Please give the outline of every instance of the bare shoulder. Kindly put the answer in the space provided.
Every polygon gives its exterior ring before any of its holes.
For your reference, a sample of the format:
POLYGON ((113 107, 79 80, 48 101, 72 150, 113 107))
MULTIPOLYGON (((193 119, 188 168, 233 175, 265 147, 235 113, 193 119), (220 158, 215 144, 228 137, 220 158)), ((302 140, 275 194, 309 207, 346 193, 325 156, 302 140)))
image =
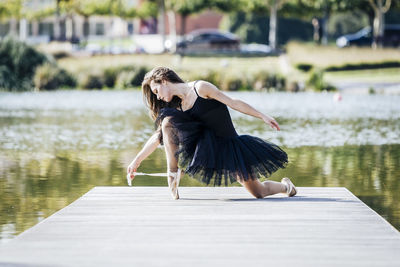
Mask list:
POLYGON ((214 99, 218 101, 223 103, 232 108, 235 108, 235 105, 236 99, 234 99, 224 93, 213 84, 207 81, 199 80, 196 84, 196 88, 199 95, 200 96, 204 98, 210 99, 214 99))
POLYGON ((201 97, 209 99, 214 98, 213 96, 219 92, 220 90, 213 84, 207 81, 202 80, 198 80, 195 85, 197 92, 201 97))

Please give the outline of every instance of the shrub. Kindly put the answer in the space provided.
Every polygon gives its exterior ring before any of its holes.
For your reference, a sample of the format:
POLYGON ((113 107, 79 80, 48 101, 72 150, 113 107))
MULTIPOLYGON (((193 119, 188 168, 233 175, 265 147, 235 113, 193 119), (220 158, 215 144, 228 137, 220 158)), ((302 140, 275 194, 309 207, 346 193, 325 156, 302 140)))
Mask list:
POLYGON ((70 57, 71 55, 66 51, 56 51, 52 53, 52 55, 55 59, 59 60, 58 59, 70 57))
POLYGON ((223 77, 223 78, 220 85, 221 90, 228 91, 237 91, 239 90, 247 84, 242 80, 243 78, 238 75, 232 74, 228 74, 223 77))
POLYGON ((376 89, 375 91, 374 87, 370 86, 368 90, 368 93, 371 94, 376 94, 376 89))
POLYGON ((136 73, 133 71, 124 71, 120 72, 115 83, 115 87, 123 89, 129 88, 133 86, 133 84, 132 83, 136 76, 136 73))
POLYGON ((311 72, 309 77, 307 81, 306 80, 306 85, 318 91, 322 91, 324 87, 323 76, 324 73, 323 70, 318 69, 311 72))
MULTIPOLYGON (((123 67, 112 68, 108 68, 104 70, 103 75, 104 85, 110 88, 112 88, 116 86, 118 82, 117 81, 118 77, 124 72, 126 73, 121 76, 127 76, 126 72, 130 72, 131 79, 130 80, 130 85, 123 86, 122 88, 124 88, 136 86, 141 86, 141 84, 143 80, 145 75, 149 70, 147 67, 141 66, 121 66, 123 67)), ((117 87, 121 87, 120 83, 117 87)))
POLYGON ((195 71, 197 72, 191 71, 186 73, 183 71, 179 71, 179 73, 183 73, 182 78, 185 77, 187 81, 188 80, 203 80, 207 81, 216 85, 219 85, 221 82, 221 74, 218 72, 214 70, 208 69, 201 69, 203 70, 195 71))
POLYGON ((141 86, 141 84, 144 78, 145 74, 149 71, 151 70, 146 67, 142 66, 139 66, 134 72, 135 74, 131 82, 133 86, 141 86))
POLYGON ((120 73, 123 72, 128 71, 132 71, 136 68, 133 66, 121 66, 117 67, 114 67, 105 69, 103 73, 103 77, 104 85, 110 88, 114 88, 116 85, 117 78, 120 73))
POLYGON ((325 91, 323 90, 330 91, 335 91, 336 89, 335 87, 329 84, 325 83, 323 79, 324 71, 320 69, 316 69, 310 73, 310 75, 307 81, 306 80, 306 85, 312 88, 317 91, 325 91))
POLYGON ((85 89, 100 89, 103 87, 104 83, 103 79, 101 74, 91 73, 92 74, 88 74, 81 77, 79 81, 79 87, 85 89))
POLYGON ((272 90, 283 91, 285 90, 286 81, 284 77, 279 76, 276 74, 265 71, 261 71, 256 73, 255 73, 251 79, 252 81, 252 87, 257 91, 268 91, 272 90))
POLYGON ((119 69, 115 68, 108 68, 104 70, 103 74, 103 78, 104 84, 106 87, 112 88, 116 85, 115 84, 118 74, 119 69))
POLYGON ((313 65, 312 64, 304 63, 297 63, 295 67, 300 70, 306 72, 310 71, 313 67, 313 65))
POLYGON ((293 81, 292 81, 288 83, 286 89, 286 91, 291 92, 298 92, 300 91, 300 87, 298 83, 299 82, 293 81))
POLYGON ((9 89, 13 89, 16 84, 15 78, 16 78, 7 66, 0 65, 0 88, 9 89))
POLYGON ((325 68, 325 71, 337 71, 356 70, 374 69, 387 68, 395 68, 400 67, 400 61, 384 61, 386 62, 368 63, 349 64, 345 64, 341 66, 332 66, 325 68))
POLYGON ((75 78, 71 74, 66 71, 55 66, 47 63, 37 68, 35 73, 34 80, 35 87, 40 90, 54 90, 61 87, 76 87, 77 83, 75 78))
POLYGON ((45 55, 32 47, 24 43, 7 36, 0 43, 0 56, 1 76, 0 87, 9 90, 28 90, 32 88, 32 80, 36 67, 50 60, 45 55))
POLYGON ((254 73, 240 73, 219 71, 219 72, 212 70, 204 70, 200 72, 190 72, 178 71, 179 73, 183 73, 182 77, 189 78, 186 80, 204 80, 208 81, 212 83, 222 90, 229 91, 247 90, 266 91, 273 90, 282 91, 286 90, 286 78, 274 73, 272 73, 265 71, 261 71, 254 73))

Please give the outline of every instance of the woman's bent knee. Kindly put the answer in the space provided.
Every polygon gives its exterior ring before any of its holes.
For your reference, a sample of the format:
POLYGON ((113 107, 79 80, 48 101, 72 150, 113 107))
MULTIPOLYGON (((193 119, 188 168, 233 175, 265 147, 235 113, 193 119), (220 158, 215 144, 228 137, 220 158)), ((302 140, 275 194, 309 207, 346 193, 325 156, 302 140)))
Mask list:
POLYGON ((252 193, 255 198, 260 199, 265 197, 265 196, 260 190, 256 190, 258 191, 252 192, 252 193))
POLYGON ((178 135, 175 128, 174 127, 173 123, 171 121, 171 117, 165 117, 162 122, 161 124, 161 128, 163 137, 164 145, 168 146, 175 145, 175 146, 178 145, 178 135))
POLYGON ((170 116, 165 117, 162 121, 161 126, 161 127, 163 131, 165 131, 171 128, 172 127, 172 123, 171 121, 172 117, 170 116))
POLYGON ((242 184, 242 186, 246 188, 255 198, 264 198, 265 195, 263 193, 263 186, 258 179, 254 180, 250 179, 246 181, 240 181, 238 178, 237 180, 238 182, 242 184))

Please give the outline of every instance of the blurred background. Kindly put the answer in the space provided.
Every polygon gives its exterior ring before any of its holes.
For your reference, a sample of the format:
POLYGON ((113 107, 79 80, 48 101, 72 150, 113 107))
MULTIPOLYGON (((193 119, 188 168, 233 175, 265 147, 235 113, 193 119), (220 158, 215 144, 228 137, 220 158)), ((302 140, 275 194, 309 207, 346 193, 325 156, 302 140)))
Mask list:
MULTIPOLYGON (((288 152, 290 164, 268 179, 279 181, 284 176, 290 177, 297 186, 344 186, 400 231, 400 93, 400 1, 394 0, 152 0, 0 0, 0 242, 6 242, 75 200, 94 186, 126 186, 126 168, 154 131, 154 126, 144 105, 140 88, 145 73, 157 66, 171 67, 186 81, 201 79, 212 82, 229 96, 243 100, 259 110, 274 117, 281 126, 281 132, 273 131, 262 121, 229 108, 235 126, 239 134, 251 134, 276 143, 288 152)), ((138 171, 149 172, 166 172, 165 150, 161 146, 143 162, 138 171)), ((136 176, 132 186, 168 186, 164 177, 136 176)), ((180 186, 205 186, 187 175, 180 182, 180 186)), ((242 186, 237 183, 228 186, 242 186)))

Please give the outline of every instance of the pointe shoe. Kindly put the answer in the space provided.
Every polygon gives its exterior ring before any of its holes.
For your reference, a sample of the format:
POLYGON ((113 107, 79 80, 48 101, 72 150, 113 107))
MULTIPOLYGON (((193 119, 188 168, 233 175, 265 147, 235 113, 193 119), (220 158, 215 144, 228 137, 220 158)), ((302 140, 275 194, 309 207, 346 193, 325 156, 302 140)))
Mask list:
POLYGON ((287 190, 286 194, 287 193, 289 197, 292 197, 296 195, 297 194, 297 190, 296 188, 289 178, 285 177, 283 178, 282 178, 281 182, 286 185, 287 189, 287 190))
POLYGON ((179 197, 178 188, 181 176, 181 169, 177 169, 179 170, 176 172, 172 172, 168 171, 168 185, 171 191, 171 194, 173 198, 174 199, 176 200, 180 198, 179 197))

